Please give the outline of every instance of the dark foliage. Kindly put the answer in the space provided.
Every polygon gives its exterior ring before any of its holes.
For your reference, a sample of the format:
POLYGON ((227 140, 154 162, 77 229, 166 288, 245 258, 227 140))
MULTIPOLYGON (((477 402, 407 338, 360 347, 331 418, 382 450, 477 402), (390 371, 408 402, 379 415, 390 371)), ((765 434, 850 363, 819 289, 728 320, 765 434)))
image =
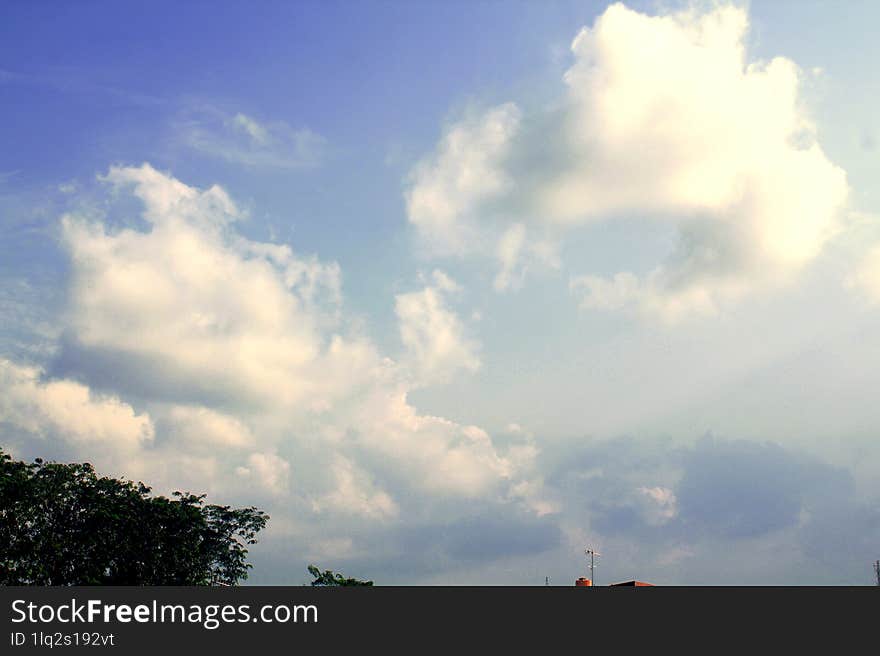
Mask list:
POLYGON ((66 464, 46 462, 38 459, 31 463, 16 461, 0 449, 0 585, 233 585, 247 577, 247 545, 255 544, 257 533, 264 528, 269 516, 255 508, 232 509, 228 506, 205 505, 203 495, 175 492, 172 499, 152 495, 145 484, 98 476, 90 464, 66 464))
POLYGON ((314 565, 309 565, 308 570, 315 579, 311 582, 311 586, 373 586, 373 581, 364 581, 353 578, 348 578, 339 573, 334 572, 331 570, 326 570, 322 572, 314 565))

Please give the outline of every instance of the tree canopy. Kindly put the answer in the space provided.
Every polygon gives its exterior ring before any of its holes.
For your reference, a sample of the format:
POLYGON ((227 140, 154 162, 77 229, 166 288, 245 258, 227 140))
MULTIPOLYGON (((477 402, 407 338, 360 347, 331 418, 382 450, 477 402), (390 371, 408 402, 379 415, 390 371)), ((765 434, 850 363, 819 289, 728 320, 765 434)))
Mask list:
POLYGON ((176 491, 171 498, 151 495, 151 488, 141 483, 98 476, 90 463, 61 464, 38 459, 31 463, 16 461, 0 448, 0 585, 234 585, 247 577, 247 545, 255 545, 257 533, 264 528, 269 516, 254 507, 234 509, 228 506, 205 504, 205 496, 176 491))
POLYGON ((309 565, 308 570, 315 579, 311 582, 311 586, 373 586, 373 581, 365 581, 346 577, 340 573, 334 572, 328 569, 322 572, 316 565, 309 565))

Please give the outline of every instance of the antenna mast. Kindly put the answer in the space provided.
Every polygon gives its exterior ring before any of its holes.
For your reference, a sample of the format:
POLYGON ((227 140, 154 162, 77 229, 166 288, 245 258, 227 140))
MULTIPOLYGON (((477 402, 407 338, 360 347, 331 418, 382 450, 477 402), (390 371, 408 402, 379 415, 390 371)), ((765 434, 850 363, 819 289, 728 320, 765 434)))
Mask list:
POLYGON ((590 562, 589 566, 590 570, 590 576, 592 585, 596 585, 594 572, 595 568, 595 557, 602 555, 591 547, 587 547, 585 550, 585 554, 590 557, 590 562))

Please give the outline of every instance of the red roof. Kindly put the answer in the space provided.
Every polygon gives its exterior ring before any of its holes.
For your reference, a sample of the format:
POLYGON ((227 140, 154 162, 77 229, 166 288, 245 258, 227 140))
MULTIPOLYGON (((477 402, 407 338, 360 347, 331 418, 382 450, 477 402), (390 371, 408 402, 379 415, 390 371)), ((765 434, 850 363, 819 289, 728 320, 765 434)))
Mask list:
POLYGON ((624 586, 645 587, 643 586, 651 587, 655 585, 650 583, 634 580, 624 582, 611 584, 609 587, 624 586))

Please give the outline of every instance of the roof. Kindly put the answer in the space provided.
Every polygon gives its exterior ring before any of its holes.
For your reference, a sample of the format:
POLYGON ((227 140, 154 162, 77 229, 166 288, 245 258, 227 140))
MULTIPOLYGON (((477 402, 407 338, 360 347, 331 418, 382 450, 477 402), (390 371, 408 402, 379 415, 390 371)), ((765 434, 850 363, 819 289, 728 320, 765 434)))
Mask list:
POLYGON ((654 587, 654 584, 649 583, 641 581, 633 580, 612 584, 608 587, 626 586, 637 587, 654 587))

